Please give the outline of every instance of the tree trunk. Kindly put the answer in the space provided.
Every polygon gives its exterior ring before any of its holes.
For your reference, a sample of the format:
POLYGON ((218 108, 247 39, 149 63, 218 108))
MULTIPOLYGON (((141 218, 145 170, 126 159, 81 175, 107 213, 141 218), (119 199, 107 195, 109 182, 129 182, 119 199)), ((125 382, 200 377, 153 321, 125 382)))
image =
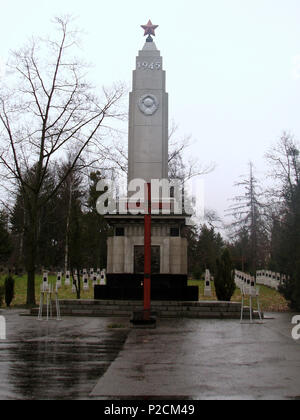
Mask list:
POLYGON ((68 238, 68 234, 66 231, 66 235, 65 250, 64 267, 64 273, 65 275, 68 270, 68 264, 69 256, 68 258, 69 253, 68 238))
POLYGON ((31 306, 36 304, 35 299, 35 267, 34 267, 30 269, 28 267, 27 272, 27 300, 26 304, 31 306))
POLYGON ((38 213, 37 206, 33 202, 32 210, 29 219, 27 229, 27 239, 26 243, 27 253, 26 263, 27 277, 27 305, 36 305, 35 296, 35 283, 36 261, 37 256, 38 226, 38 213))
POLYGON ((28 251, 26 264, 27 274, 27 305, 34 305, 36 304, 35 299, 35 277, 36 265, 35 267, 36 261, 36 241, 34 237, 34 232, 31 232, 31 240, 28 241, 27 248, 28 251))
POLYGON ((65 245, 65 253, 64 264, 65 274, 68 269, 69 257, 69 234, 70 218, 71 210, 72 194, 72 190, 73 184, 71 180, 69 180, 69 198, 67 214, 66 225, 65 245))

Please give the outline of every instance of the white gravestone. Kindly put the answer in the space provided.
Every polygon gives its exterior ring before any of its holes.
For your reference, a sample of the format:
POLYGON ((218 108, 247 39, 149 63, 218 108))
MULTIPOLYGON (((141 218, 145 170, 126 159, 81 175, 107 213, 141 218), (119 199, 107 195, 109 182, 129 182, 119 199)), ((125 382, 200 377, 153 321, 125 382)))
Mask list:
POLYGON ((70 271, 66 271, 65 278, 65 284, 66 286, 70 286, 71 282, 70 277, 70 271))
POLYGON ((207 268, 205 271, 205 283, 204 292, 204 296, 212 296, 211 285, 211 279, 210 272, 207 268))
POLYGON ((102 270, 100 274, 100 285, 106 285, 106 271, 104 270, 102 270))
POLYGON ((277 273, 276 278, 277 282, 276 287, 276 289, 277 291, 281 283, 281 274, 279 273, 277 273))
POLYGON ((83 289, 85 290, 89 290, 89 285, 88 276, 86 272, 84 275, 83 273, 83 289))
POLYGON ((56 286, 56 290, 62 287, 62 273, 60 272, 57 273, 56 286))
POLYGON ((49 286, 48 279, 48 274, 49 273, 45 272, 44 271, 42 280, 41 291, 43 291, 44 292, 48 290, 49 286))
POLYGON ((79 275, 75 274, 74 275, 72 286, 72 293, 76 293, 76 291, 78 287, 78 276, 79 275))
POLYGON ((242 274, 240 271, 236 270, 235 271, 235 283, 237 287, 240 287, 241 282, 242 274))
POLYGON ((247 285, 247 277, 245 273, 243 273, 242 277, 242 281, 243 285, 247 285))
POLYGON ((95 272, 92 277, 93 286, 97 285, 97 275, 95 272))
POLYGON ((267 285, 270 287, 272 287, 273 275, 272 271, 268 271, 268 280, 267 285))

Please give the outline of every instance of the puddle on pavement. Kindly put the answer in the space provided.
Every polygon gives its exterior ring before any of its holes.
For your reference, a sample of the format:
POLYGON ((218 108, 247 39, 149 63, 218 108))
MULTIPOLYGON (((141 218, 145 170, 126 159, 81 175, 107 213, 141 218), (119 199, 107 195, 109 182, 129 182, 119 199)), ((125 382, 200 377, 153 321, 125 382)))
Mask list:
POLYGON ((97 320, 86 320, 87 324, 74 320, 74 325, 70 319, 66 321, 66 325, 51 323, 47 325, 25 318, 21 322, 24 326, 16 325, 16 321, 8 324, 8 329, 15 327, 15 333, 8 335, 7 340, 0 343, 0 399, 76 399, 87 398, 97 381, 105 372, 122 348, 127 337, 129 329, 117 330, 103 328, 103 323, 97 330, 97 320))

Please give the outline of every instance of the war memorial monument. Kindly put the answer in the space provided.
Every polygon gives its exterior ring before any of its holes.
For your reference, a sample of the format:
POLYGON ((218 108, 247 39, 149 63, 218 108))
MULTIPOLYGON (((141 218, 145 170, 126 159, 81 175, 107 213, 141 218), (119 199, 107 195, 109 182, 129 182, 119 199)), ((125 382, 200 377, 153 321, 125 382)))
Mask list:
MULTIPOLYGON (((125 205, 127 210, 126 214, 118 212, 106 215, 106 219, 113 231, 113 236, 108 237, 107 286, 95 286, 95 299, 140 299, 151 291, 151 299, 164 300, 182 300, 189 301, 198 300, 198 287, 187 287, 187 241, 185 234, 187 213, 177 208, 174 197, 174 190, 169 189, 167 199, 159 194, 153 198, 153 184, 168 180, 168 94, 166 90, 166 74, 163 68, 163 60, 152 38, 157 27, 149 20, 148 24, 141 27, 145 30, 146 41, 136 60, 136 67, 133 73, 132 91, 129 98, 128 168, 128 186, 137 179, 145 185, 145 200, 141 202, 141 209, 133 212, 130 207, 130 198, 125 205)), ((128 190, 128 198, 132 194, 128 190)))

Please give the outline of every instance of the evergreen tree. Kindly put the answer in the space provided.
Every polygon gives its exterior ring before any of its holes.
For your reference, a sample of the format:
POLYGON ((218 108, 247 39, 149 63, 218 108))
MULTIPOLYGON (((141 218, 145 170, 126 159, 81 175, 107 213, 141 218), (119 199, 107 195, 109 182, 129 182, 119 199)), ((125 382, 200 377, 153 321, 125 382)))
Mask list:
POLYGON ((216 271, 216 261, 218 257, 220 257, 224 243, 222 238, 220 234, 215 232, 213 227, 209 228, 204 224, 201 228, 198 240, 197 249, 197 253, 200 266, 203 273, 208 268, 213 275, 216 271))
POLYGON ((84 236, 87 247, 85 250, 85 262, 91 267, 105 268, 107 261, 107 238, 109 231, 109 227, 103 216, 97 212, 96 205, 100 193, 96 189, 98 183, 102 178, 102 174, 98 171, 96 172, 91 172, 89 177, 90 179, 90 183, 87 203, 86 206, 86 211, 83 218, 83 222, 85 227, 84 236))
POLYGON ((195 227, 191 227, 187 230, 188 250, 189 272, 193 274, 195 278, 200 278, 207 268, 213 275, 216 270, 216 260, 221 254, 224 246, 224 242, 220 234, 215 231, 214 227, 209 227, 205 224, 198 229, 195 227))
POLYGON ((185 236, 187 240, 188 246, 188 272, 193 275, 194 278, 199 279, 200 279, 202 272, 201 268, 199 264, 199 259, 197 251, 198 238, 199 236, 198 230, 196 226, 186 226, 185 229, 185 236))
POLYGON ((5 302, 8 308, 10 305, 14 297, 14 278, 13 278, 10 273, 5 279, 4 287, 5 291, 5 302))
POLYGON ((8 264, 8 260, 12 252, 13 248, 11 236, 7 226, 8 224, 8 218, 7 214, 3 211, 0 211, 0 264, 2 265, 6 265, 8 264))
POLYGON ((216 267, 217 265, 216 273, 214 281, 216 293, 218 300, 223 301, 230 301, 235 289, 234 273, 233 268, 232 262, 229 251, 227 248, 223 252, 221 258, 216 260, 216 267))
POLYGON ((245 272, 249 272, 251 268, 250 265, 251 257, 250 242, 248 229, 246 227, 242 227, 237 234, 232 242, 228 244, 228 248, 230 251, 235 268, 241 271, 245 272))

